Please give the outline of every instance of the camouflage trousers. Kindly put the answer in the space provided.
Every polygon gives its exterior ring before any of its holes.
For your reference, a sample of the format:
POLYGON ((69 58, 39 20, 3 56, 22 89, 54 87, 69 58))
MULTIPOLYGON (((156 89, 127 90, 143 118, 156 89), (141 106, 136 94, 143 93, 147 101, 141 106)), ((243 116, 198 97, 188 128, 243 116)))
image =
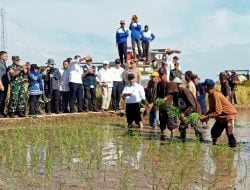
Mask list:
POLYGON ((24 85, 20 84, 10 84, 11 89, 10 90, 9 108, 8 112, 11 113, 18 111, 19 112, 24 112, 26 103, 25 100, 26 94, 24 85))

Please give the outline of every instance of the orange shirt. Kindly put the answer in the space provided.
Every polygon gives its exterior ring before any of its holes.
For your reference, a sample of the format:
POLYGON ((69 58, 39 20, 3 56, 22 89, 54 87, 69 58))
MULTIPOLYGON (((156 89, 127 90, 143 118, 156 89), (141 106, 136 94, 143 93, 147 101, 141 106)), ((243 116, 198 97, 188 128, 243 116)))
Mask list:
POLYGON ((213 94, 209 94, 208 98, 209 104, 209 110, 207 114, 210 118, 214 118, 217 120, 225 120, 236 119, 238 114, 237 110, 236 109, 226 97, 222 95, 223 94, 215 90, 213 94))

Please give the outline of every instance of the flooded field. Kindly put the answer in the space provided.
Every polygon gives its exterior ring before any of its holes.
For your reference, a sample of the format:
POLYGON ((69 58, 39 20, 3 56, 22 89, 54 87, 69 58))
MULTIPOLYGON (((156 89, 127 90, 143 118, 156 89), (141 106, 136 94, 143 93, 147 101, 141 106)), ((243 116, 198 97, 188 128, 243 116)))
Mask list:
POLYGON ((76 190, 87 189, 179 189, 250 189, 250 183, 250 114, 242 113, 236 125, 235 132, 239 146, 235 149, 228 148, 225 134, 220 140, 217 146, 212 145, 208 129, 207 136, 207 142, 202 144, 196 139, 192 130, 188 134, 187 142, 183 143, 177 138, 172 140, 168 138, 162 139, 158 130, 148 129, 127 131, 124 118, 117 117, 110 119, 94 118, 96 119, 62 117, 55 119, 27 119, 6 123, 6 129, 1 121, 0 140, 0 189, 72 189, 76 190))

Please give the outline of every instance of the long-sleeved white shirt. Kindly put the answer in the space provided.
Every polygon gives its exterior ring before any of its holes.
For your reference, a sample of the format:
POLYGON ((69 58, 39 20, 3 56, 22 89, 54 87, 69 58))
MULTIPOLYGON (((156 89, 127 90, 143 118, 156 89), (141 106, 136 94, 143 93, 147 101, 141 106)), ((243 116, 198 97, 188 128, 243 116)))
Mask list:
POLYGON ((135 85, 126 85, 123 90, 122 95, 130 93, 133 95, 127 96, 126 95, 125 100, 126 104, 134 103, 138 103, 142 101, 141 100, 145 99, 145 92, 143 86, 137 83, 133 84, 135 85))
POLYGON ((68 67, 69 73, 69 82, 80 84, 82 84, 82 80, 83 70, 81 66, 80 67, 79 62, 76 61, 72 61, 69 65, 69 69, 68 67))
POLYGON ((119 82, 123 81, 123 74, 124 70, 121 66, 120 68, 119 68, 114 67, 110 68, 112 76, 113 76, 113 81, 118 81, 119 82))
POLYGON ((99 81, 102 85, 107 85, 107 87, 113 87, 113 78, 111 70, 109 68, 105 70, 104 68, 101 68, 98 73, 98 77, 99 81))

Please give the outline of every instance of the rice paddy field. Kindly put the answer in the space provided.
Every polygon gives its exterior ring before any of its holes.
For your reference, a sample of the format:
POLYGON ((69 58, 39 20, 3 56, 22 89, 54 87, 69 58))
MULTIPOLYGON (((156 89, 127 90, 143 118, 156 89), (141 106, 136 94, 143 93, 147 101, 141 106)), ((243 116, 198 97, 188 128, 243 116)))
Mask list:
POLYGON ((0 120, 0 189, 8 190, 21 189, 66 189, 78 190, 83 189, 119 189, 123 190, 140 189, 156 190, 163 189, 250 189, 250 117, 249 113, 243 112, 234 129, 239 144, 236 149, 228 148, 226 136, 221 137, 218 145, 212 146, 210 136, 210 130, 206 128, 206 143, 200 143, 195 137, 193 130, 189 128, 187 141, 183 143, 178 137, 170 139, 168 134, 163 139, 158 129, 147 128, 127 130, 125 118, 109 113, 100 114, 96 113, 82 114, 74 114, 62 116, 49 116, 33 118, 0 120))

